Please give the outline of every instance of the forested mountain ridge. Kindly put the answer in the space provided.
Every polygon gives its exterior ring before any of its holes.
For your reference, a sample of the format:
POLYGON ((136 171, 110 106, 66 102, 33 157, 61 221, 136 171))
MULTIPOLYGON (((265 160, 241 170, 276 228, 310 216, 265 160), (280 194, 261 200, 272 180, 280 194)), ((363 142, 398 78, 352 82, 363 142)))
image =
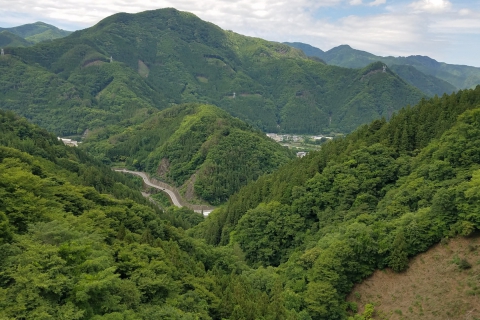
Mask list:
POLYGON ((284 280, 284 290, 288 293, 296 308, 308 310, 311 319, 340 319, 348 317, 345 310, 356 311, 355 305, 347 304, 344 299, 354 285, 377 269, 389 267, 396 271, 401 271, 408 267, 408 258, 426 250, 441 239, 460 235, 467 236, 480 232, 480 212, 478 207, 480 175, 480 87, 422 101, 415 107, 403 109, 388 122, 380 119, 360 128, 345 138, 335 140, 324 145, 321 150, 286 165, 273 174, 265 176, 243 188, 222 207, 213 212, 208 219, 189 232, 214 244, 239 246, 252 266, 274 266, 284 280))
POLYGON ((264 174, 272 172, 296 156, 293 152, 273 141, 260 131, 214 106, 194 104, 186 104, 169 108, 152 115, 144 123, 130 127, 118 134, 110 134, 102 130, 92 132, 83 144, 84 149, 92 154, 105 157, 105 162, 121 163, 130 168, 148 172, 153 176, 182 188, 188 200, 199 198, 215 204, 224 202, 242 186, 264 174), (104 135, 111 136, 105 141, 104 135))
MULTIPOLYGON (((390 56, 386 57, 378 56, 372 54, 364 51, 354 49, 347 45, 342 45, 331 49, 325 52, 319 49, 303 43, 287 43, 293 47, 299 48, 323 60, 327 63, 333 65, 351 68, 362 68, 373 62, 382 61, 390 67, 397 70, 409 66, 413 67, 426 76, 417 75, 417 77, 422 78, 426 77, 426 81, 434 84, 436 88, 430 88, 431 93, 439 95, 445 93, 449 94, 458 89, 464 89, 473 88, 480 84, 480 68, 462 65, 455 65, 437 61, 429 57, 425 56, 416 55, 404 57, 394 57, 390 56), (449 87, 447 84, 454 86, 454 88, 449 87), (444 81, 436 80, 439 79, 444 81)), ((405 77, 404 79, 416 87, 420 79, 414 82, 405 77)), ((428 88, 417 87, 428 94, 428 88)), ((403 74, 407 71, 403 69, 403 74)))
POLYGON ((51 40, 64 37, 72 33, 72 32, 60 29, 52 25, 47 24, 43 22, 34 22, 36 23, 27 24, 15 27, 8 28, 4 28, 0 27, 0 32, 6 31, 19 37, 20 37, 26 41, 21 45, 15 43, 5 44, 6 45, 0 44, 0 46, 25 46, 32 45, 39 42, 51 40))
POLYGON ((16 46, 14 47, 21 46, 28 46, 32 44, 23 38, 8 31, 4 30, 0 30, 0 48, 3 48, 9 46, 16 46))
MULTIPOLYGON (((139 116, 150 107, 163 109, 173 104, 196 102, 213 104, 266 132, 312 133, 338 131, 349 132, 361 124, 383 116, 387 117, 393 112, 408 104, 415 104, 423 94, 407 84, 391 72, 365 74, 380 66, 373 64, 362 70, 353 70, 326 65, 319 61, 309 59, 300 51, 286 45, 239 35, 203 21, 191 14, 173 9, 163 9, 135 14, 116 14, 101 21, 94 27, 75 32, 67 37, 28 48, 14 48, 7 51, 8 59, 17 61, 14 65, 2 63, 0 77, 2 83, 0 100, 3 108, 13 110, 57 133, 74 134, 110 124, 102 114, 116 115, 120 122, 128 118, 127 114, 133 113, 139 116), (30 87, 22 80, 16 84, 11 83, 12 74, 19 74, 15 68, 32 69, 42 74, 42 78, 65 82, 71 89, 68 95, 61 91, 55 94, 61 98, 54 110, 37 95, 36 100, 28 103, 20 99, 20 89, 30 87), (40 110, 45 119, 31 114, 32 110, 40 110), (75 119, 71 119, 70 107, 80 111, 73 112, 75 119), (131 86, 134 81, 133 87, 141 88, 141 92, 130 90, 131 86), (63 126, 66 121, 78 125, 63 126)), ((47 89, 55 93, 55 88, 47 89)))
MULTIPOLYGON (((304 318, 305 312, 288 311, 283 305, 281 287, 277 275, 249 268, 233 248, 214 248, 187 236, 179 226, 188 225, 182 219, 161 211, 137 191, 133 181, 92 159, 79 149, 65 146, 53 135, 8 112, 0 111, 0 319, 93 319, 97 320, 126 319, 253 319, 304 318)), ((184 212, 184 216, 197 214, 184 212)))

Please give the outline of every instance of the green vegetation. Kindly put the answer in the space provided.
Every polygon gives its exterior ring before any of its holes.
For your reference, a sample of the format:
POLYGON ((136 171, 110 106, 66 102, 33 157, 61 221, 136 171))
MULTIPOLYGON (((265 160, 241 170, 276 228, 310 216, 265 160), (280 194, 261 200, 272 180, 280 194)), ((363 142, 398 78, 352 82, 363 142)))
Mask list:
POLYGON ((106 155, 103 162, 121 164, 133 169, 146 172, 178 187, 182 187, 189 198, 198 197, 215 205, 224 202, 241 187, 265 173, 270 173, 294 157, 294 153, 274 142, 264 134, 216 107, 207 105, 187 104, 170 108, 150 116, 149 120, 137 126, 133 126, 118 134, 112 134, 105 130, 99 130, 91 134, 84 144, 84 148, 91 153, 100 156, 106 155), (104 136, 109 136, 109 140, 104 140, 104 136))
POLYGON ((326 52, 311 46, 301 43, 288 43, 290 46, 304 50, 309 55, 320 58, 329 64, 349 68, 362 68, 376 61, 380 61, 386 64, 396 72, 409 83, 418 88, 427 94, 432 96, 436 94, 440 96, 444 93, 450 94, 453 90, 472 88, 480 84, 480 68, 461 65, 454 65, 440 62, 425 56, 391 57, 385 57, 377 56, 367 52, 354 49, 347 45, 343 45, 333 48, 326 52))
POLYGON ((161 99, 161 95, 156 93, 133 71, 115 63, 84 68, 68 80, 59 75, 48 72, 40 66, 26 64, 14 56, 6 55, 0 59, 0 66, 2 70, 0 84, 0 109, 15 110, 33 122, 42 124, 45 128, 61 136, 74 135, 81 135, 88 129, 97 128, 101 126, 116 126, 125 127, 132 124, 144 121, 151 114, 157 110, 154 106, 155 99, 161 99))
POLYGON ((414 67, 410 65, 391 65, 390 68, 403 79, 408 83, 414 86, 423 92, 427 95, 432 97, 435 95, 441 96, 445 93, 450 94, 457 90, 454 86, 449 83, 445 81, 428 74, 423 73, 419 71, 414 67))
POLYGON ((301 51, 282 44, 243 36, 229 31, 225 31, 190 14, 172 9, 163 9, 135 14, 120 13, 107 18, 91 28, 75 32, 64 38, 26 48, 11 48, 6 51, 7 55, 0 63, 0 100, 2 108, 11 110, 58 134, 75 135, 91 130, 110 126, 114 123, 123 126, 144 121, 153 108, 161 110, 174 104, 191 103, 213 104, 265 132, 309 133, 350 132, 358 126, 383 116, 387 118, 395 111, 408 104, 416 104, 424 95, 391 72, 382 73, 380 64, 373 64, 360 71, 330 66, 305 56, 301 51), (35 98, 24 100, 25 92, 35 92, 35 98))
POLYGON ((6 31, 19 37, 25 40, 24 45, 12 44, 8 46, 27 46, 44 41, 52 40, 65 37, 71 33, 70 31, 66 31, 58 28, 52 25, 47 24, 42 22, 35 22, 37 23, 27 24, 10 28, 0 28, 0 32, 6 31))
MULTIPOLYGON (((27 48, 11 48, 0 60, 0 108, 14 110, 60 135, 86 136, 82 148, 67 148, 52 134, 9 112, 0 111, 0 318, 10 319, 302 319, 371 319, 377 311, 372 303, 362 310, 344 299, 354 285, 378 269, 390 268, 398 273, 408 269, 408 259, 446 238, 472 235, 480 229, 480 87, 427 100, 379 61, 357 70, 329 66, 285 45, 226 32, 187 13, 166 9, 135 14, 117 14, 65 38, 27 48), (155 196, 163 210, 137 192, 141 180, 114 172, 107 166, 113 163, 148 172, 177 186, 186 195, 219 204, 229 199, 206 219, 186 208, 171 208, 161 195, 155 196), (302 159, 288 161, 292 155, 256 129, 297 132, 346 131, 384 115, 345 137, 334 139, 302 159), (418 105, 395 111, 418 100, 418 105), (228 113, 249 121, 248 125, 228 113)), ((457 257, 457 272, 468 273, 474 262, 457 257)), ((479 291, 472 283, 471 292, 479 291)))
POLYGON ((4 30, 0 32, 0 46, 1 48, 10 47, 28 46, 32 44, 31 43, 21 37, 14 34, 8 31, 4 30))
POLYGON ((214 248, 185 235, 183 229, 176 226, 196 225, 202 218, 187 209, 177 209, 172 212, 163 212, 128 186, 135 187, 134 182, 93 160, 77 148, 66 147, 51 134, 10 113, 0 112, 0 319, 265 319, 299 319, 297 311, 287 311, 283 304, 281 288, 277 275, 270 270, 254 270, 245 265, 234 248, 214 248))
MULTIPOLYGON (((223 206, 211 214, 208 219, 190 231, 195 236, 205 238, 209 243, 217 245, 239 246, 250 266, 261 267, 272 266, 282 278, 285 291, 289 291, 297 303, 291 306, 300 310, 307 310, 312 319, 345 319, 347 304, 343 301, 353 285, 372 273, 375 269, 389 267, 398 272, 408 268, 408 258, 426 250, 444 237, 469 236, 480 229, 480 214, 477 203, 480 178, 480 85, 474 90, 466 90, 447 96, 422 101, 416 107, 403 109, 388 122, 381 119, 360 128, 349 136, 324 144, 321 150, 286 165, 273 174, 264 176, 239 191, 223 206)), ((468 264, 458 261, 461 267, 468 264)))

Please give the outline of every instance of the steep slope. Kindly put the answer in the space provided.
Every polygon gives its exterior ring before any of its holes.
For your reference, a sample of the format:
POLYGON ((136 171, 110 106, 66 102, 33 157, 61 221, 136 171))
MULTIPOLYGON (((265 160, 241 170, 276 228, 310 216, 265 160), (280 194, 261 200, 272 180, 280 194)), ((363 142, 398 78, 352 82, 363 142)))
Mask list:
POLYGON ((410 65, 391 65, 390 68, 403 79, 408 83, 422 91, 424 93, 431 97, 435 95, 442 96, 444 93, 449 94, 457 90, 454 86, 449 83, 445 81, 430 75, 423 73, 419 71, 414 67, 410 65))
POLYGON ((0 318, 5 319, 201 319, 225 319, 244 318, 253 319, 298 318, 298 312, 288 312, 280 301, 278 286, 259 288, 256 280, 265 275, 247 267, 232 249, 211 247, 184 235, 184 230, 173 226, 167 219, 174 221, 142 197, 140 193, 124 185, 135 185, 123 176, 98 163, 76 148, 66 147, 51 134, 10 113, 0 112, 0 318))
POLYGON ((347 315, 346 310, 356 311, 353 305, 345 303, 345 298, 355 284, 379 269, 389 267, 397 272, 408 268, 408 258, 426 250, 443 238, 472 235, 480 230, 480 212, 478 207, 480 175, 480 85, 474 90, 467 90, 439 98, 424 100, 417 106, 404 109, 389 122, 378 120, 356 131, 344 139, 337 139, 322 146, 322 150, 288 164, 273 174, 265 176, 243 188, 222 207, 214 212, 191 232, 213 244, 238 245, 245 255, 245 260, 254 266, 274 266, 279 274, 283 276, 284 290, 289 292, 296 308, 307 310, 312 319, 344 319, 347 315))
POLYGON ((297 42, 289 43, 291 42, 284 42, 284 44, 286 44, 292 47, 297 48, 301 50, 309 57, 316 57, 322 60, 323 62, 323 57, 325 56, 325 52, 322 50, 318 48, 312 46, 308 44, 297 42))
MULTIPOLYGON (((46 77, 52 77, 52 73, 76 87, 84 87, 79 97, 84 101, 91 92, 98 92, 103 80, 104 69, 110 67, 103 63, 113 57, 113 64, 118 64, 118 77, 132 77, 130 73, 135 72, 140 81, 161 96, 154 99, 156 108, 163 109, 172 104, 195 102, 214 104, 264 131, 308 133, 338 131, 349 132, 362 123, 384 116, 408 104, 414 104, 422 97, 421 93, 388 72, 375 88, 370 81, 362 81, 363 71, 327 66, 320 62, 309 59, 300 51, 286 45, 243 36, 223 30, 188 13, 170 9, 164 9, 135 14, 117 14, 103 20, 94 27, 76 32, 65 38, 49 43, 42 43, 30 48, 17 48, 6 52, 31 66, 43 66, 46 77)), ((39 103, 38 107, 47 114, 51 113, 48 105, 39 103)), ((91 98, 92 112, 102 109, 91 98)), ((142 94, 131 99, 151 100, 142 94)), ((12 96, 15 88, 2 89, 12 96)), ((44 126, 51 128, 53 124, 40 122, 44 126)), ((10 107, 22 114, 26 111, 10 107)), ((74 133, 85 129, 75 128, 74 133)))
POLYGON ((26 40, 21 37, 14 34, 8 31, 5 30, 1 31, 0 29, 0 46, 1 48, 10 47, 21 47, 28 46, 32 45, 32 43, 26 40))
POLYGON ((480 266, 478 254, 479 244, 479 235, 475 237, 448 239, 412 259, 408 270, 402 273, 396 273, 389 271, 377 271, 365 281, 354 287, 353 292, 347 299, 353 303, 358 304, 359 310, 363 310, 366 304, 375 304, 376 308, 376 319, 389 319, 393 320, 402 319, 448 319, 455 320, 480 318, 480 302, 477 296, 480 290, 478 279, 480 272, 480 266))
POLYGON ((60 29, 52 25, 47 24, 42 22, 35 22, 37 23, 27 24, 10 28, 0 28, 0 31, 7 31, 20 37, 26 40, 29 45, 43 41, 52 40, 64 37, 72 33, 71 32, 60 29))
MULTIPOLYGON (((476 67, 449 64, 437 61, 428 57, 416 55, 405 57, 387 57, 377 56, 364 51, 354 49, 347 45, 342 45, 317 55, 317 56, 329 64, 345 67, 354 68, 362 68, 371 63, 377 61, 382 61, 390 67, 397 65, 413 66, 419 71, 423 73, 437 78, 447 82, 459 89, 473 88, 480 83, 480 68, 476 67)), ((299 43, 292 43, 292 47, 298 47, 299 43)), ((310 52, 315 53, 315 51, 310 50, 310 52)))
POLYGON ((328 50, 324 54, 325 61, 330 64, 335 65, 352 68, 361 68, 375 61, 380 61, 377 56, 374 55, 365 51, 357 50, 352 48, 348 45, 341 45, 328 50))
POLYGON ((0 83, 0 109, 15 110, 33 122, 41 124, 58 135, 80 135, 87 130, 110 125, 125 126, 143 121, 152 113, 157 110, 156 100, 161 100, 162 96, 149 87, 138 74, 118 63, 108 63, 96 60, 96 64, 90 64, 87 60, 84 67, 79 69, 77 73, 68 80, 59 75, 47 71, 38 65, 26 64, 17 57, 9 55, 8 50, 6 55, 0 59, 0 67, 2 71, 0 83))
POLYGON ((270 173, 294 157, 294 153, 270 139, 266 135, 214 106, 190 104, 173 107, 153 115, 144 123, 127 129, 122 133, 111 136, 107 141, 103 141, 101 132, 93 132, 83 145, 92 154, 106 155, 109 161, 120 163, 137 170, 148 172, 164 181, 170 182, 181 188, 190 199, 199 198, 214 204, 224 202, 241 187, 265 173, 270 173))

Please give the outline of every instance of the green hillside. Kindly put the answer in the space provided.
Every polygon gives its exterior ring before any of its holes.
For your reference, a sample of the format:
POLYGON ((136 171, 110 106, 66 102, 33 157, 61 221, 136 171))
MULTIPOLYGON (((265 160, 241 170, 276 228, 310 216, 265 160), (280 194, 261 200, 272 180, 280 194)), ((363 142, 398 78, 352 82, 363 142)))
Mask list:
POLYGON ((109 134, 103 130, 93 131, 83 145, 92 154, 105 157, 104 161, 122 164, 136 170, 149 172, 153 176, 177 186, 185 192, 187 199, 192 200, 199 198, 215 204, 224 202, 241 187, 265 173, 270 173, 294 157, 294 153, 286 148, 279 145, 264 134, 216 107, 207 105, 189 104, 170 108, 150 116, 147 121, 139 125, 130 127, 120 133, 110 135, 109 140, 104 140, 104 136, 109 134))
MULTIPOLYGON (((362 68, 373 62, 382 61, 390 67, 394 69, 394 65, 411 66, 423 73, 445 81, 459 89, 473 88, 480 83, 480 68, 476 67, 449 64, 437 61, 428 57, 419 55, 404 57, 394 57, 390 56, 386 57, 378 56, 372 54, 364 51, 354 49, 347 45, 342 45, 331 49, 325 52, 313 47, 307 45, 307 51, 323 60, 328 64, 350 68, 362 68)), ((305 44, 299 43, 289 43, 292 47, 301 48, 305 48, 305 44)), ((434 92, 436 93, 445 86, 445 82, 435 83, 438 87, 434 92)), ((414 85, 422 80, 418 79, 416 82, 412 82, 407 77, 403 79, 414 85)), ((450 91, 442 91, 439 95, 452 92, 451 88, 445 87, 450 91)), ((428 82, 432 82, 433 78, 429 78, 428 82)))
MULTIPOLYGON (((2 83, 10 81, 6 74, 17 73, 14 68, 32 68, 44 74, 44 78, 60 79, 71 87, 77 98, 57 103, 66 105, 53 111, 51 106, 41 100, 27 104, 16 87, 0 87, 4 107, 26 116, 50 130, 66 134, 63 124, 70 115, 68 103, 83 110, 89 109, 93 114, 109 112, 116 113, 120 120, 126 120, 127 108, 145 110, 144 101, 153 101, 148 104, 157 109, 163 109, 173 104, 196 102, 216 105, 237 117, 264 131, 298 133, 349 132, 361 124, 383 116, 387 117, 394 111, 408 104, 415 104, 423 95, 391 72, 366 74, 380 66, 374 64, 363 70, 351 70, 327 65, 308 58, 300 51, 286 45, 243 36, 222 29, 191 14, 173 9, 164 9, 134 14, 120 13, 107 18, 91 28, 75 32, 69 36, 50 43, 41 43, 31 48, 15 48, 8 52, 17 65, 2 65, 0 75, 2 83), (127 81, 133 81, 143 91, 126 94, 119 99, 111 93, 121 85, 130 91, 131 84, 127 81), (29 115, 33 107, 51 120, 35 118, 29 115), (100 105, 102 98, 108 106, 100 105), (149 90, 158 95, 153 97, 149 90)), ((71 120, 78 126, 69 126, 71 134, 108 125, 107 121, 101 117, 96 121, 71 120)), ((92 114, 86 114, 85 118, 93 118, 92 114)))
POLYGON ((32 45, 32 43, 26 40, 21 37, 14 34, 8 31, 5 30, 1 31, 0 29, 0 46, 1 48, 10 47, 23 47, 32 45))
POLYGON ((121 64, 97 60, 95 64, 89 66, 89 61, 85 62, 86 67, 81 68, 68 79, 51 72, 38 65, 25 63, 18 58, 11 55, 6 50, 6 55, 0 59, 0 67, 2 71, 0 75, 0 109, 9 110, 14 110, 34 122, 42 124, 45 128, 61 136, 70 135, 80 135, 88 129, 115 125, 125 127, 134 123, 143 122, 149 115, 158 110, 155 101, 162 100, 162 95, 154 91, 137 73, 121 64))
POLYGON ((301 50, 309 57, 316 57, 322 60, 323 62, 323 58, 322 58, 325 54, 326 53, 322 50, 318 48, 312 46, 308 44, 297 42, 289 43, 291 42, 284 42, 284 44, 286 44, 292 47, 297 48, 301 50))
POLYGON ((390 68, 403 79, 408 83, 417 88, 427 95, 431 97, 435 95, 441 96, 445 93, 450 94, 458 90, 454 86, 447 82, 431 75, 426 74, 419 71, 414 67, 410 65, 391 65, 390 68))
MULTIPOLYGON (((274 319, 285 318, 298 319, 300 313, 289 311, 283 306, 278 276, 249 268, 241 259, 241 255, 232 248, 214 248, 187 236, 181 227, 184 222, 159 210, 134 190, 136 183, 95 161, 77 148, 66 147, 53 135, 10 113, 0 112, 0 319, 7 319, 215 319, 274 319), (257 280, 268 278, 262 287, 257 280)), ((183 210, 183 215, 197 215, 183 210)))
MULTIPOLYGON (((388 267, 397 272, 408 269, 408 258, 426 250, 444 238, 472 235, 480 231, 480 212, 478 207, 480 174, 480 85, 474 90, 467 90, 429 100, 423 100, 415 107, 403 109, 388 122, 378 120, 360 128, 345 138, 334 140, 322 146, 322 150, 286 165, 273 174, 265 176, 243 188, 222 207, 211 214, 206 221, 197 226, 191 233, 217 245, 240 246, 249 265, 257 267, 273 267, 283 280, 284 292, 288 292, 291 307, 300 310, 307 310, 312 319, 343 319, 356 312, 356 305, 344 301, 354 284, 372 274, 374 270, 388 267)), ((368 314, 354 319, 369 319, 368 314)))
POLYGON ((45 41, 52 40, 64 37, 70 34, 71 32, 60 29, 52 25, 47 24, 42 22, 38 22, 34 23, 28 24, 10 28, 0 28, 0 31, 7 31, 20 37, 26 40, 29 45, 40 42, 45 41))

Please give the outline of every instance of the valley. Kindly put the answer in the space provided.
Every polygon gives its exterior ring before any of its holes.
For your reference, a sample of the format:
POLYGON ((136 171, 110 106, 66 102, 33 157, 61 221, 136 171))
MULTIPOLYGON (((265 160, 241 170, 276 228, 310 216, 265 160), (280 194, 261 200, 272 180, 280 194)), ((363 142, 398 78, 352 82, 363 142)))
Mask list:
POLYGON ((326 52, 303 43, 281 43, 245 36, 219 27, 188 12, 169 8, 134 13, 118 13, 105 18, 91 27, 70 33, 42 22, 0 30, 0 46, 5 47, 0 60, 0 319, 138 320, 142 319, 271 320, 478 319, 480 207, 480 77, 477 68, 441 63, 425 56, 381 57, 343 45, 326 52))
MULTIPOLYGON (((136 175, 141 177, 145 185, 160 190, 168 195, 173 205, 180 208, 184 206, 188 207, 194 211, 194 212, 201 213, 204 215, 207 215, 214 210, 214 207, 198 205, 192 205, 185 202, 179 194, 179 192, 173 187, 165 183, 158 181, 154 181, 150 180, 144 172, 140 172, 123 169, 114 169, 114 171, 136 175)), ((147 194, 143 196, 149 197, 149 195, 147 194)))

